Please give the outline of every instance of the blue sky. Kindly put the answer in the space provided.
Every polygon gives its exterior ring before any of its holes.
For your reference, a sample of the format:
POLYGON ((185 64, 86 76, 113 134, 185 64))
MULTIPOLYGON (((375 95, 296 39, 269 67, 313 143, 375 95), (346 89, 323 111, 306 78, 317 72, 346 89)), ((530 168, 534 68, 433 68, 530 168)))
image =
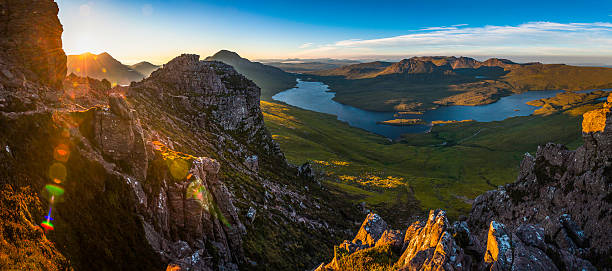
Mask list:
POLYGON ((418 55, 433 55, 503 56, 526 61, 593 63, 612 64, 612 1, 603 0, 595 1, 448 1, 444 0, 398 1, 244 1, 240 0, 178 1, 137 0, 133 1, 105 0, 57 0, 60 10, 59 16, 64 28, 64 48, 68 54, 108 52, 121 61, 129 64, 144 60, 160 64, 183 52, 189 52, 207 56, 221 49, 233 50, 245 57, 253 59, 298 57, 303 58, 323 57, 365 59, 396 59, 418 55))

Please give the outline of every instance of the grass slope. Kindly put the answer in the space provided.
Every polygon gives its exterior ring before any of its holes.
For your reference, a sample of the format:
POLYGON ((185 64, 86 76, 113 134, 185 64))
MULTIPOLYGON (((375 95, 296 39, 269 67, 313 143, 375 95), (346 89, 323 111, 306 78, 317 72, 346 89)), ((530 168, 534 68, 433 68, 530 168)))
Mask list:
MULTIPOLYGON (((387 217, 407 217, 418 213, 420 209, 445 208, 452 218, 465 213, 471 208, 470 200, 483 192, 515 180, 519 164, 525 152, 535 152, 538 145, 553 142, 565 144, 571 148, 580 145, 580 114, 594 106, 590 105, 546 116, 515 117, 503 121, 486 123, 472 122, 435 126, 431 133, 406 135, 400 143, 393 143, 384 138, 350 126, 337 120, 335 116, 313 112, 281 104, 262 101, 262 107, 267 127, 281 147, 289 161, 296 164, 312 161, 327 173, 326 185, 331 189, 341 191, 345 198, 356 203, 363 201, 377 212, 395 214, 387 217)), ((393 224, 407 221, 389 221, 393 224)))

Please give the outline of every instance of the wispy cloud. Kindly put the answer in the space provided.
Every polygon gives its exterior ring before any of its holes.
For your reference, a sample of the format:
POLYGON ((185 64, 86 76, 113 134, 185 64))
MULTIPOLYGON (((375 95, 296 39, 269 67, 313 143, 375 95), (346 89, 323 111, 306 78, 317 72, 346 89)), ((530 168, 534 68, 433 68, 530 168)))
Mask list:
POLYGON ((595 55, 612 56, 612 23, 607 22, 579 23, 531 22, 513 26, 499 26, 469 27, 465 24, 459 24, 450 26, 432 27, 424 28, 405 35, 374 39, 355 39, 343 40, 321 46, 308 48, 301 55, 319 56, 335 54, 342 54, 342 56, 370 54, 401 54, 412 55, 427 54, 500 55, 522 54, 537 55, 595 55))
POLYGON ((299 46, 300 49, 308 48, 314 45, 312 44, 314 43, 305 43, 299 46))

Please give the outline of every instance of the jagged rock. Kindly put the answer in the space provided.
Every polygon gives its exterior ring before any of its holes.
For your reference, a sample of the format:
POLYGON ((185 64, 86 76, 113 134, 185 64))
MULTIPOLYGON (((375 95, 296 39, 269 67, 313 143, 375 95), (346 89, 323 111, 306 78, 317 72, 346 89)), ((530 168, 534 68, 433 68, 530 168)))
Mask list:
POLYGON ((525 224, 520 226, 516 229, 515 233, 522 243, 528 246, 534 247, 544 251, 547 246, 545 242, 545 234, 543 228, 535 225, 525 224))
POLYGON ((541 249, 524 244, 520 238, 516 234, 512 234, 512 244, 512 260, 511 267, 504 264, 505 269, 501 268, 502 265, 494 265, 490 270, 539 270, 544 271, 549 270, 553 271, 558 270, 552 260, 541 249), (500 266, 500 268, 492 268, 500 266))
POLYGON ((252 156, 247 156, 246 160, 245 158, 245 163, 248 168, 253 171, 258 172, 259 170, 259 162, 258 164, 259 159, 257 155, 250 155, 252 156))
POLYGON ((121 95, 117 93, 112 93, 114 94, 109 95, 109 107, 111 111, 112 112, 117 115, 123 118, 123 119, 130 120, 133 118, 131 110, 128 104, 126 98, 121 95))
POLYGON ((449 231, 449 223, 443 210, 431 210, 425 226, 422 227, 418 224, 411 225, 407 231, 406 236, 411 232, 411 237, 409 241, 405 239, 408 244, 397 264, 403 270, 463 270, 470 267, 466 267, 463 250, 457 245, 449 231))
POLYGON ((387 224, 379 215, 374 213, 370 213, 362 224, 356 236, 352 242, 356 244, 361 245, 374 246, 376 243, 387 229, 387 224))
MULTIPOLYGON (((342 244, 340 244, 338 249, 344 252, 344 254, 351 254, 362 249, 367 248, 368 248, 368 245, 358 244, 351 242, 347 240, 344 240, 342 244)), ((337 255, 337 250, 336 253, 337 255)))
POLYGON ((256 209, 252 208, 254 207, 249 207, 249 209, 246 216, 251 220, 251 223, 254 219, 256 214, 256 209))
POLYGON ((424 222, 420 221, 415 221, 408 227, 405 233, 403 244, 402 251, 406 250, 407 246, 409 245, 411 240, 418 234, 423 227, 424 222))
POLYGON ((301 177, 305 179, 312 180, 314 177, 314 170, 312 169, 312 165, 309 163, 307 162, 298 167, 298 175, 301 177))
POLYGON ((83 125, 84 129, 91 127, 91 131, 85 131, 85 133, 93 135, 92 141, 100 148, 102 153, 107 156, 113 161, 125 166, 127 170, 130 170, 134 176, 144 180, 146 176, 148 162, 148 158, 145 143, 143 130, 138 119, 133 119, 131 110, 124 97, 120 95, 111 95, 108 100, 112 101, 110 104, 110 110, 98 107, 89 110, 92 115, 89 125, 83 125))
POLYGON ((563 227, 568 234, 569 236, 575 244, 582 248, 588 247, 588 240, 585 234, 575 222, 571 220, 571 216, 567 214, 563 214, 559 219, 559 220, 563 226, 563 227))
POLYGON ((510 270, 512 263, 513 259, 512 252, 512 246, 511 239, 509 235, 506 231, 504 225, 495 221, 490 222, 490 227, 487 240, 487 247, 484 258, 484 262, 491 264, 491 270, 510 270))
POLYGON ((388 245, 392 247, 392 248, 401 249, 403 245, 403 232, 399 230, 395 230, 387 229, 376 243, 375 246, 383 246, 388 245))

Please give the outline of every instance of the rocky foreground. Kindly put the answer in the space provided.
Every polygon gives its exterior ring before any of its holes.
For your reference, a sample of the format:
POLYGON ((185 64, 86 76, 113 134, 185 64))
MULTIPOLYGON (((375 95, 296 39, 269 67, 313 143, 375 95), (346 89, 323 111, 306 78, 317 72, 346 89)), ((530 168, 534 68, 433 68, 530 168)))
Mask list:
POLYGON ((343 211, 344 203, 330 197, 312 177, 308 165, 300 168, 287 164, 283 154, 266 129, 259 105, 260 88, 228 65, 214 61, 200 61, 197 55, 185 54, 177 57, 143 80, 124 87, 111 88, 110 81, 66 75, 66 56, 61 48, 62 27, 57 17, 58 5, 52 0, 0 0, 0 94, 0 265, 0 269, 23 270, 161 270, 166 268, 188 270, 305 270, 332 250, 333 240, 341 240, 351 211, 343 211), (41 223, 51 206, 52 212, 43 230, 41 223))
POLYGON ((450 224, 443 210, 431 210, 428 217, 421 221, 416 221, 406 229, 396 230, 390 229, 382 218, 376 214, 369 214, 353 240, 346 240, 336 248, 332 262, 322 264, 315 270, 598 270, 610 270, 612 263, 612 159, 612 95, 602 108, 584 114, 583 129, 584 144, 573 152, 561 145, 549 143, 545 146, 540 146, 534 156, 527 153, 521 164, 517 181, 476 197, 470 215, 450 224))

